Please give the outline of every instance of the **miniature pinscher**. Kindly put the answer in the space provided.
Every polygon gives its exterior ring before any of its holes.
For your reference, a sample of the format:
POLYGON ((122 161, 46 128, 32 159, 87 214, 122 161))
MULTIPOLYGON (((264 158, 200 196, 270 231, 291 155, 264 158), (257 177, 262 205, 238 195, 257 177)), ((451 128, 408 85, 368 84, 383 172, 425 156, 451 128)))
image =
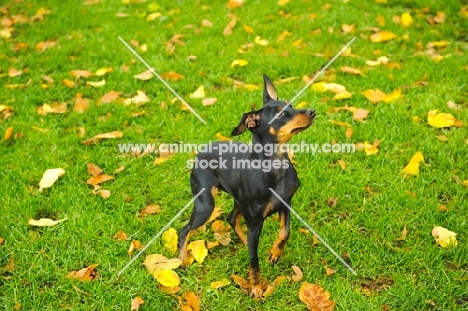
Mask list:
POLYGON ((211 151, 200 151, 195 161, 221 165, 216 166, 193 167, 190 180, 193 195, 198 194, 202 189, 207 188, 196 198, 189 223, 181 229, 178 244, 180 259, 187 265, 187 246, 190 234, 208 220, 215 206, 214 199, 216 189, 221 189, 234 197, 234 207, 227 220, 240 240, 247 245, 250 258, 250 297, 262 298, 263 292, 260 277, 258 250, 259 239, 265 218, 275 213, 279 213, 280 227, 279 233, 268 254, 269 260, 274 265, 280 257, 290 234, 290 211, 269 189, 273 189, 288 205, 299 186, 297 174, 283 146, 296 134, 311 126, 315 118, 314 109, 295 110, 291 105, 282 111, 287 103, 279 100, 274 85, 268 77, 264 75, 263 107, 256 111, 244 113, 237 127, 230 134, 236 136, 241 134, 247 129, 253 133, 251 149, 247 144, 236 142, 214 142, 211 147, 211 151), (247 235, 241 230, 240 223, 242 215, 247 225, 247 235), (212 150, 230 150, 222 154, 212 150), (273 152, 267 146, 275 146, 273 152), (268 124, 274 118, 273 122, 268 124))

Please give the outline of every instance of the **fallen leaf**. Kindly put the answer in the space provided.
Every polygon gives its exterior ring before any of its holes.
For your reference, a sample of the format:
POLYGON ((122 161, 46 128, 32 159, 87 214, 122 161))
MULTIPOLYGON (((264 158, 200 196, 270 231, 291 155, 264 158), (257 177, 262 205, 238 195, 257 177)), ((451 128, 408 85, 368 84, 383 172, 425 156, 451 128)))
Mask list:
POLYGON ((440 128, 446 127, 450 127, 454 125, 456 120, 454 116, 452 114, 448 113, 438 113, 437 109, 433 110, 428 111, 428 124, 433 127, 440 128))
POLYGON ((434 238, 437 244, 444 248, 450 249, 455 247, 458 245, 458 241, 456 240, 456 236, 457 234, 443 227, 438 226, 434 226, 433 230, 432 231, 432 235, 434 238))
POLYGON ((0 237, 0 245, 3 244, 3 242, 6 240, 0 237))
POLYGON ((155 204, 150 204, 152 205, 148 205, 140 210, 138 213, 137 217, 140 218, 142 218, 146 216, 146 215, 157 214, 161 212, 161 208, 159 205, 155 204))
POLYGON ((326 291, 319 285, 311 284, 307 282, 303 282, 301 287, 299 291, 299 296, 300 300, 306 304, 309 310, 316 311, 330 311, 334 310, 335 302, 330 299, 330 293, 326 291))
POLYGON ((231 277, 234 281, 244 292, 248 292, 248 291, 250 288, 249 282, 245 279, 237 275, 232 275, 231 277))
POLYGON ((340 68, 340 69, 342 72, 356 75, 364 76, 364 75, 360 70, 350 67, 343 66, 341 67, 340 68))
POLYGON ((174 81, 178 81, 182 79, 183 79, 183 75, 177 73, 173 71, 168 71, 170 72, 163 73, 162 72, 160 76, 164 79, 166 79, 174 81))
POLYGON ((131 256, 134 250, 137 250, 142 248, 143 246, 140 241, 136 240, 132 240, 130 243, 130 245, 128 251, 128 256, 131 256))
POLYGON ((44 52, 45 50, 53 47, 57 45, 58 43, 58 41, 48 40, 49 41, 41 42, 40 42, 36 44, 35 49, 40 52, 44 52))
POLYGON ((90 266, 82 269, 78 271, 73 271, 66 276, 66 278, 70 278, 75 279, 79 281, 90 281, 94 280, 98 277, 98 273, 94 270, 98 265, 99 264, 94 264, 90 266))
MULTIPOLYGON (((226 36, 228 36, 232 35, 233 28, 234 28, 237 22, 237 16, 233 14, 230 14, 231 18, 228 24, 223 31, 223 35, 226 36)), ((243 1, 238 0, 232 1, 234 0, 230 0, 228 3, 228 7, 230 3, 240 3, 242 4, 238 6, 242 6, 243 2, 243 1)))
POLYGON ((374 89, 376 90, 367 90, 363 92, 363 95, 370 101, 374 104, 378 103, 384 99, 386 95, 385 93, 378 89, 374 89))
POLYGON ((348 166, 345 164, 347 163, 342 160, 339 160, 337 161, 340 166, 343 170, 346 170, 346 166, 348 166))
POLYGON ((140 307, 144 302, 144 300, 139 296, 135 296, 131 301, 131 311, 138 311, 140 307))
POLYGON ((232 139, 228 137, 223 136, 221 133, 217 133, 216 136, 219 141, 232 141, 232 139))
POLYGON ((266 298, 272 295, 274 291, 275 287, 271 284, 268 284, 267 287, 263 293, 262 297, 265 298, 266 298))
POLYGON ((332 99, 332 100, 336 100, 347 99, 352 97, 352 93, 348 92, 349 91, 345 91, 334 95, 332 99))
POLYGON ((395 101, 397 99, 401 98, 401 89, 396 89, 391 93, 384 96, 383 100, 385 103, 389 103, 395 101))
POLYGON ((208 27, 212 27, 213 25, 214 24, 210 21, 206 19, 203 19, 201 23, 203 25, 201 26, 208 27))
POLYGON ((146 81, 150 79, 154 76, 150 69, 145 71, 139 74, 135 75, 134 74, 134 78, 139 80, 146 81))
POLYGON ((415 176, 419 176, 419 166, 420 162, 424 162, 424 158, 422 153, 420 152, 415 153, 407 165, 402 169, 402 173, 403 173, 415 176))
POLYGON ((206 98, 202 100, 202 105, 205 106, 214 105, 216 103, 217 99, 218 98, 206 98))
POLYGON ((73 110, 78 113, 83 113, 89 109, 89 107, 90 99, 86 98, 82 98, 82 93, 77 93, 75 97, 75 104, 73 110))
POLYGON ((44 188, 50 188, 57 180, 57 179, 65 174, 65 170, 61 168, 56 168, 54 169, 49 169, 45 171, 39 184, 39 190, 41 193, 44 188))
POLYGON ((248 63, 249 62, 243 59, 238 59, 234 60, 231 64, 231 68, 235 67, 236 66, 242 67, 247 65, 248 63))
POLYGON ((380 31, 376 33, 375 33, 370 36, 370 40, 375 43, 380 42, 384 42, 389 41, 397 37, 395 34, 389 31, 380 31))
POLYGON ((194 98, 199 99, 205 98, 205 92, 204 87, 202 84, 201 86, 197 88, 197 89, 194 93, 190 93, 190 98, 194 98))
POLYGON ((3 141, 8 141, 12 136, 14 131, 14 127, 7 127, 5 131, 3 141))
POLYGON ((87 163, 87 170, 88 174, 89 174, 96 177, 102 174, 103 171, 99 167, 92 163, 87 163))
POLYGON ((447 107, 450 109, 455 110, 461 110, 461 109, 460 105, 459 105, 452 101, 448 101, 447 103, 447 107))
POLYGON ((326 274, 328 276, 330 276, 336 273, 336 270, 332 269, 327 266, 325 266, 326 274))
POLYGON ((102 76, 113 71, 112 67, 108 67, 110 68, 101 68, 97 70, 94 74, 96 76, 102 76))
POLYGON ((366 141, 364 143, 364 148, 366 155, 374 155, 378 153, 379 152, 378 148, 375 143, 373 144, 371 144, 366 141))
POLYGON ((150 101, 149 97, 142 91, 138 90, 137 91, 137 95, 131 98, 127 98, 122 102, 126 105, 134 104, 138 105, 142 105, 150 101))
POLYGON ((437 13, 433 20, 437 23, 441 24, 445 22, 446 17, 445 13, 441 12, 437 12, 437 13))
POLYGON ((303 273, 300 269, 300 268, 294 265, 291 268, 293 269, 295 273, 291 278, 294 282, 299 282, 303 277, 303 273))
POLYGON ((60 220, 54 220, 47 218, 41 218, 38 220, 36 220, 31 218, 29 219, 28 220, 28 225, 33 226, 41 227, 50 226, 54 226, 66 220, 67 220, 67 218, 60 220))
POLYGON ((400 237, 395 240, 400 241, 404 241, 406 240, 406 236, 408 232, 406 226, 406 224, 405 224, 402 232, 401 237, 400 237))
POLYGON ((109 103, 118 99, 119 99, 120 95, 123 92, 118 92, 113 90, 108 93, 102 96, 98 101, 99 104, 104 104, 109 103))
POLYGON ((292 33, 286 30, 284 31, 278 36, 277 40, 278 42, 283 41, 284 41, 285 38, 288 37, 292 36, 292 33))
POLYGON ((290 0, 278 0, 278 4, 279 6, 283 6, 290 2, 290 0))
POLYGON ((220 288, 228 285, 232 283, 227 279, 222 279, 222 280, 214 282, 213 281, 210 285, 210 287, 214 289, 218 289, 220 288))
POLYGON ((144 262, 143 263, 149 272, 152 273, 158 270, 165 270, 170 269, 172 270, 177 268, 181 266, 182 262, 181 260, 177 258, 173 258, 169 259, 166 257, 160 254, 150 254, 152 255, 147 255, 144 262))
POLYGON ((349 24, 343 24, 342 27, 341 27, 344 33, 354 33, 355 31, 355 24, 347 25, 349 24))
POLYGON ((406 12, 402 14, 400 21, 402 26, 407 27, 411 26, 413 24, 413 20, 410 14, 411 13, 406 12))
POLYGON ((351 126, 352 125, 346 122, 342 122, 333 120, 329 120, 330 123, 337 125, 346 127, 350 128, 351 126))
POLYGON ((177 249, 178 243, 178 236, 177 231, 173 228, 169 228, 169 229, 165 231, 162 235, 162 239, 164 247, 172 253, 176 253, 178 248, 177 249))
POLYGON ((197 240, 190 243, 187 248, 188 251, 191 251, 191 253, 195 259, 199 264, 203 263, 203 262, 206 257, 208 253, 208 249, 206 247, 205 240, 197 240))
POLYGON ((66 112, 67 110, 67 104, 65 103, 54 102, 50 104, 42 104, 44 105, 38 107, 37 111, 39 115, 46 115, 49 113, 61 114, 66 112))
POLYGON ((95 81, 87 81, 86 84, 87 85, 94 87, 101 87, 105 85, 106 84, 106 80, 104 78, 103 80, 94 82, 95 81))
MULTIPOLYGON (((269 41, 265 39, 261 39, 261 37, 260 36, 256 36, 254 40, 254 43, 262 46, 267 46, 269 43, 269 41)), ((232 68, 232 65, 231 66, 232 68)))
POLYGON ((82 78, 87 78, 93 75, 91 71, 87 70, 72 70, 70 71, 70 75, 71 75, 77 78, 77 79, 82 78))
POLYGON ((87 184, 95 186, 96 185, 98 185, 106 181, 113 180, 114 178, 113 176, 104 174, 100 174, 102 175, 94 176, 91 177, 87 180, 87 184))
POLYGON ((251 34, 255 34, 255 32, 253 28, 248 26, 244 24, 243 27, 243 28, 247 33, 251 34))
POLYGON ((350 139, 353 135, 353 131, 351 127, 348 127, 346 130, 345 135, 347 139, 350 139))
POLYGON ((328 206, 332 208, 336 207, 337 203, 338 205, 338 197, 330 197, 329 199, 328 197, 327 204, 330 205, 328 206))
POLYGON ((183 298, 188 304, 191 308, 192 311, 200 311, 200 305, 199 298, 194 292, 190 291, 189 291, 185 293, 184 292, 183 298))
POLYGON ((119 241, 126 241, 128 239, 128 235, 122 230, 120 230, 114 235, 114 239, 118 240, 119 241))
POLYGON ((180 283, 180 279, 176 272, 173 272, 175 271, 168 269, 164 269, 166 270, 155 270, 152 274, 161 285, 172 288, 178 286, 180 283))

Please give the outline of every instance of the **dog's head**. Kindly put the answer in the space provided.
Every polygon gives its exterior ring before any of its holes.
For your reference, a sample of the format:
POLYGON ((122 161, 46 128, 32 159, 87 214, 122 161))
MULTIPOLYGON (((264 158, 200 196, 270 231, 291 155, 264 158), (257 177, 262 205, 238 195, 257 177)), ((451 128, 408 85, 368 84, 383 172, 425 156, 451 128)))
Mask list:
POLYGON ((281 144, 285 143, 293 136, 311 126, 315 118, 315 111, 311 109, 296 110, 290 105, 285 109, 287 102, 278 100, 278 96, 274 85, 268 77, 264 75, 263 107, 256 111, 244 113, 237 127, 236 126, 230 135, 236 136, 241 134, 247 129, 257 135, 265 136, 271 140, 281 144))

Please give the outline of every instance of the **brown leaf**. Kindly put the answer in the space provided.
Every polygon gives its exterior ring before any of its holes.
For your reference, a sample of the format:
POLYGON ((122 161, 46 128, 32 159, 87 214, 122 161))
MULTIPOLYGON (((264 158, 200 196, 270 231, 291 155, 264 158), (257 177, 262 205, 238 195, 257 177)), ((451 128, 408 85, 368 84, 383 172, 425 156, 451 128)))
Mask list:
POLYGON ((131 301, 131 311, 138 311, 140 307, 144 302, 144 300, 139 296, 135 296, 131 301))
POLYGON ((126 241, 128 239, 128 235, 122 230, 120 230, 114 235, 114 239, 118 240, 119 241, 126 241))
POLYGON ((184 76, 173 71, 168 71, 170 72, 163 73, 162 72, 160 76, 164 79, 169 79, 167 80, 177 81, 183 79, 184 76))
POLYGON ((73 110, 78 113, 83 113, 89 109, 89 107, 90 99, 86 98, 82 98, 82 93, 77 93, 76 96, 75 100, 75 104, 73 110))
POLYGON ((151 70, 147 70, 139 74, 135 75, 134 74, 134 78, 140 80, 145 81, 149 80, 154 76, 151 70))
POLYGON ((39 115, 43 115, 44 116, 48 114, 49 113, 61 114, 66 112, 67 110, 67 104, 65 103, 53 102, 50 104, 42 104, 44 105, 38 107, 37 111, 39 115))
POLYGON ((328 197, 327 204, 330 205, 328 206, 332 208, 336 207, 337 203, 338 205, 338 197, 330 197, 329 199, 328 197))
POLYGON ((102 174, 100 175, 91 177, 87 180, 87 184, 93 185, 98 185, 106 181, 112 180, 114 179, 113 176, 104 174, 102 174))
POLYGON ((93 75, 93 73, 91 71, 87 70, 72 70, 68 73, 74 77, 78 78, 76 79, 83 78, 87 78, 93 75))
POLYGON ((77 271, 73 271, 66 276, 66 278, 70 278, 75 279, 79 281, 90 281, 94 280, 98 277, 98 273, 94 270, 98 265, 99 264, 94 264, 90 266, 77 271))
POLYGON ((237 22, 237 16, 234 14, 230 14, 231 19, 226 27, 223 31, 223 34, 224 36, 228 36, 232 35, 232 31, 235 26, 237 22))
POLYGON ((243 291, 248 292, 250 288, 249 282, 245 279, 237 275, 232 275, 231 277, 234 281, 243 291))
POLYGON ((157 214, 161 212, 161 208, 159 205, 155 204, 151 204, 141 209, 137 216, 138 218, 142 218, 146 216, 146 215, 157 214))
POLYGON ((348 127, 346 130, 346 131, 345 135, 347 139, 350 139, 353 135, 353 131, 351 127, 348 127))
POLYGON ((9 67, 8 72, 8 76, 14 78, 12 77, 16 77, 19 76, 28 71, 27 68, 24 70, 16 70, 15 68, 11 67, 9 67))
POLYGON ((108 93, 102 96, 98 101, 99 104, 104 104, 112 102, 118 99, 119 99, 120 95, 123 92, 118 92, 113 90, 108 93))
POLYGON ((128 251, 128 255, 131 256, 134 250, 137 250, 142 248, 143 246, 140 241, 136 240, 132 240, 129 247, 128 251))
POLYGON ((103 171, 99 167, 92 163, 87 163, 87 170, 88 174, 92 175, 92 176, 96 177, 102 174, 103 171))
POLYGON ((62 82, 62 84, 69 88, 71 88, 75 87, 76 84, 72 81, 68 79, 64 79, 62 82))
POLYGON ((395 240, 399 241, 403 241, 406 240, 406 236, 408 231, 407 232, 406 224, 405 224, 403 229, 401 237, 400 237, 395 240))
POLYGON ((200 311, 200 305, 199 298, 194 292, 190 291, 189 291, 185 293, 184 292, 183 298, 191 307, 193 310, 194 311, 200 311))
POLYGON ((303 273, 300 269, 300 268, 294 265, 291 267, 294 271, 295 273, 296 274, 291 277, 291 279, 295 282, 299 282, 303 277, 303 273))
POLYGON ((326 274, 328 276, 330 276, 336 273, 336 270, 332 269, 327 266, 325 266, 326 274))
POLYGON ((314 311, 330 311, 334 310, 335 302, 330 299, 330 293, 324 290, 321 286, 304 282, 303 282, 301 287, 299 291, 299 297, 307 306, 309 310, 314 311))
POLYGON ((445 13, 441 12, 437 12, 436 16, 433 18, 434 22, 441 24, 445 22, 446 17, 445 13))
POLYGON ((58 41, 48 40, 49 41, 41 42, 37 43, 35 47, 36 50, 40 52, 42 52, 57 45, 58 43, 58 41))
POLYGON ((341 67, 340 68, 340 69, 342 72, 351 74, 356 75, 364 76, 364 74, 359 70, 351 67, 343 66, 341 67))

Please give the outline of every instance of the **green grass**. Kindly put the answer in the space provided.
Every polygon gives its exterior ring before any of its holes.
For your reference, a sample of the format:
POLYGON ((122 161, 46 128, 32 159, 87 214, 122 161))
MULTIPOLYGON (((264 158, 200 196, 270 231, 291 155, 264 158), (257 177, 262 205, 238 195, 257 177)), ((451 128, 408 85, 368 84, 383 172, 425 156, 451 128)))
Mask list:
MULTIPOLYGON (((431 108, 451 113, 468 125, 468 71, 467 18, 460 16, 460 3, 437 1, 391 1, 385 5, 363 0, 331 1, 329 11, 322 8, 326 1, 293 1, 282 8, 274 1, 248 0, 244 6, 233 10, 239 20, 231 37, 221 35, 229 20, 225 1, 201 1, 199 7, 190 2, 158 1, 163 18, 150 22, 136 15, 117 19, 116 12, 144 14, 150 1, 126 5, 118 1, 103 0, 102 4, 83 6, 81 1, 39 1, 9 2, 9 15, 23 14, 31 17, 42 6, 53 11, 41 21, 15 25, 12 39, 0 39, 0 73, 6 73, 9 67, 30 70, 17 78, 1 77, 1 84, 33 82, 23 90, 0 87, 0 104, 14 107, 15 115, 0 122, 0 134, 10 127, 24 136, 1 143, 0 236, 6 240, 0 246, 0 268, 14 258, 14 270, 0 269, 0 308, 10 310, 19 302, 22 310, 130 310, 130 298, 139 295, 146 301, 141 310, 177 310, 178 300, 159 291, 156 280, 141 266, 143 256, 118 279, 115 274, 128 262, 128 243, 112 239, 119 229, 145 244, 190 200, 189 173, 184 164, 192 155, 180 154, 158 166, 152 164, 156 155, 125 157, 118 153, 117 143, 205 142, 216 139, 215 133, 229 134, 244 112, 261 107, 262 90, 238 91, 222 79, 228 77, 260 85, 263 72, 275 79, 297 76, 299 80, 276 86, 281 99, 291 98, 303 87, 302 76, 312 74, 329 60, 314 53, 336 54, 353 36, 341 33, 341 25, 355 23, 357 39, 351 49, 358 57, 340 57, 331 67, 336 69, 336 81, 354 93, 353 98, 340 102, 319 100, 331 94, 306 91, 299 99, 315 109, 319 115, 313 127, 294 138, 292 142, 308 141, 313 143, 346 142, 345 128, 328 123, 329 118, 352 123, 354 135, 349 142, 381 141, 379 154, 369 157, 363 151, 352 154, 297 154, 295 160, 301 184, 292 205, 340 254, 346 253, 358 275, 353 277, 322 244, 312 246, 312 236, 298 232, 303 226, 293 217, 291 238, 277 266, 270 266, 265 257, 279 227, 273 217, 266 222, 259 249, 262 278, 272 281, 278 276, 292 274, 291 265, 297 265, 304 271, 304 281, 322 285, 337 303, 336 310, 381 310, 384 304, 392 310, 468 310, 467 188, 454 181, 451 171, 462 180, 468 180, 467 128, 434 129, 427 125, 426 114, 431 108), (159 73, 171 70, 185 75, 183 80, 169 82, 209 124, 204 126, 194 115, 181 111, 178 103, 165 110, 159 108, 162 101, 169 103, 173 96, 158 80, 138 81, 132 76, 147 69, 118 41, 117 37, 148 44, 148 52, 141 54, 159 73), (91 194, 86 166, 91 161, 110 174, 122 164, 126 169, 103 187, 113 193, 107 201, 91 194), (115 71, 105 76, 107 83, 103 88, 89 88, 83 79, 72 90, 61 84, 73 69, 95 70, 111 66, 115 71), (401 64, 402 69, 370 68, 364 78, 340 73, 340 66, 365 67, 365 60, 376 60, 375 50, 401 64), (97 105, 97 99, 111 90, 121 91, 126 98, 144 89, 152 101, 139 108, 116 103, 97 105), (452 43, 440 54, 453 54, 437 64, 427 56, 415 56, 417 42, 425 46, 427 42, 448 40, 452 43), (370 43, 368 27, 377 27, 376 17, 381 15, 387 20, 383 28, 401 36, 409 34, 409 41, 398 39, 385 43, 370 43), (459 246, 451 251, 436 246, 430 233, 434 225, 444 226, 458 234, 459 246), (377 87, 387 93, 402 87, 404 97, 390 104, 371 105, 360 93, 377 87), (418 178, 401 179, 400 171, 418 150, 426 157, 418 178), (64 278, 68 273, 98 262, 99 279, 83 283, 64 278), (45 169, 61 167, 67 171, 52 188, 40 193, 37 186, 45 169), (353 121, 350 113, 328 114, 329 109, 347 104, 372 111, 364 124, 353 121), (244 55, 237 52, 242 44, 253 42, 255 35, 245 33, 241 24, 252 26, 260 37, 270 40, 269 47, 256 46, 244 55), (68 102, 69 108, 66 114, 39 116, 36 107, 52 101, 68 102), (79 142, 96 134, 117 130, 124 131, 123 139, 105 140, 92 147, 79 142), (189 100, 189 93, 204 84, 207 96, 219 98, 214 106, 203 107, 200 100, 189 100), (448 16, 444 24, 431 26, 416 10, 429 6, 431 17, 441 10, 448 16), (69 219, 56 227, 34 228, 27 225, 28 218, 69 219), (71 110, 76 92, 92 100, 90 109, 82 115, 71 110), (177 46, 175 54, 167 54, 163 43, 176 33, 184 35, 185 46, 177 46), (135 214, 149 202, 159 204, 163 210, 159 215, 138 219, 135 214), (411 11, 415 23, 408 29, 392 22, 392 16, 411 11), (37 43, 50 39, 58 40, 59 45, 40 53, 34 48, 37 43), (370 279, 392 284, 386 288, 373 287, 367 296, 362 285, 370 279), (48 89, 41 88, 43 74, 51 76, 56 82, 48 89), (244 67, 229 68, 232 61, 241 57, 250 63, 244 67), (452 99, 464 109, 450 112, 445 103, 452 99), (339 204, 332 209, 326 204, 329 197, 339 197, 339 204), (15 53, 11 48, 22 41, 30 47, 15 53), (405 224, 409 232, 406 241, 397 242, 405 224), (338 272, 327 277, 322 260, 338 272), (284 29, 293 33, 283 41, 275 40, 284 29), (291 47, 292 42, 302 38, 306 45, 301 49, 291 47), (200 26, 204 17, 213 23, 212 29, 200 26), (336 163, 340 158, 349 164, 345 172, 336 163), (86 137, 78 137, 76 127, 85 127, 86 137), (73 284, 92 295, 86 296, 72 289, 73 284), (447 135, 448 142, 439 142, 435 135, 447 135), (310 30, 321 28, 321 35, 310 36, 310 30), (437 207, 443 203, 450 210, 443 214, 437 207), (140 118, 131 117, 132 112, 145 110, 140 118), (129 73, 120 69, 123 62, 131 67, 129 73), (428 82, 425 86, 413 87, 418 80, 428 82), (422 118, 420 124, 412 122, 413 115, 422 118), (289 19, 280 15, 280 10, 293 15, 289 19), (33 126, 49 129, 44 133, 34 130, 33 126), (189 54, 198 56, 195 61, 186 61, 189 54), (413 198, 405 189, 417 194, 413 198)), ((192 290, 201 296, 202 310, 306 310, 297 296, 301 283, 285 282, 262 303, 247 297, 234 283, 217 291, 210 288, 210 283, 237 274, 247 278, 248 250, 235 239, 226 247, 213 248, 202 265, 196 264, 180 271, 182 292, 192 290)), ((171 256, 159 240, 146 251, 171 256)), ((218 201, 226 215, 232 207, 232 201, 223 194, 218 201)), ((179 230, 190 216, 188 211, 173 224, 179 230)), ((213 241, 211 230, 196 235, 213 241)), ((239 140, 248 141, 251 134, 244 134, 239 140)))

